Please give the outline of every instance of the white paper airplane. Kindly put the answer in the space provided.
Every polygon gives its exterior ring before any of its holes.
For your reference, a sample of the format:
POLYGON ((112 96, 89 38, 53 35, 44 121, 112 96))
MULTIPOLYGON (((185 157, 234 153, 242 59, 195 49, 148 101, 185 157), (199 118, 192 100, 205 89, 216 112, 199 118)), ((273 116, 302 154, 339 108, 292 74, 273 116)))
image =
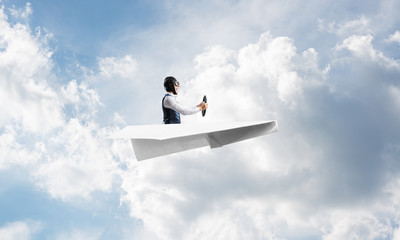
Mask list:
POLYGON ((144 125, 128 126, 123 129, 110 138, 123 138, 130 139, 137 159, 138 161, 170 154, 207 146, 214 148, 260 136, 278 131, 278 125, 276 120, 270 121, 244 122, 223 123, 191 124, 173 124, 151 125, 144 125))

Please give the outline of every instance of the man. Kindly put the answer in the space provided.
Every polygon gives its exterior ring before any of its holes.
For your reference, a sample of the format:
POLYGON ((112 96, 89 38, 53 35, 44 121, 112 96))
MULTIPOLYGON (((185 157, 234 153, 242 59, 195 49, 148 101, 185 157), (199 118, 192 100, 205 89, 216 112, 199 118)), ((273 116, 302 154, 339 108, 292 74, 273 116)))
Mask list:
POLYGON ((163 118, 163 124, 180 124, 181 122, 180 118, 180 114, 185 115, 189 115, 197 113, 208 108, 208 104, 203 102, 202 102, 196 106, 189 108, 183 106, 178 103, 176 99, 178 90, 180 86, 178 81, 174 77, 170 76, 164 79, 164 87, 167 92, 162 100, 163 118))

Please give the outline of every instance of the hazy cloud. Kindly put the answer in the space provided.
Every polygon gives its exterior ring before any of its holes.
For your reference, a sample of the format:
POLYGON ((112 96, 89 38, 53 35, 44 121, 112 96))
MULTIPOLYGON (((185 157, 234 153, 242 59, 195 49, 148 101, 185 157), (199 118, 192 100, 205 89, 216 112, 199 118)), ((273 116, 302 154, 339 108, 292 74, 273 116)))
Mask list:
POLYGON ((14 7, 9 9, 11 15, 16 18, 18 19, 22 19, 26 21, 29 20, 29 19, 33 12, 33 10, 30 3, 28 1, 25 6, 25 8, 17 9, 14 7))
POLYGON ((370 25, 371 20, 364 16, 362 16, 354 20, 348 21, 344 21, 340 23, 332 22, 325 24, 320 18, 319 23, 319 29, 323 31, 327 31, 327 32, 341 36, 347 36, 350 34, 364 34, 371 33, 371 23, 370 25))
POLYGON ((398 43, 399 45, 400 41, 400 31, 396 31, 394 34, 390 35, 388 39, 386 40, 389 42, 391 42, 398 43))
POLYGON ((70 232, 66 233, 62 233, 57 236, 56 240, 92 240, 101 239, 101 231, 97 230, 83 230, 75 229, 70 232))
POLYGON ((113 77, 121 78, 125 79, 129 78, 129 79, 133 78, 137 70, 137 64, 135 60, 129 55, 119 59, 114 57, 110 57, 102 58, 99 59, 99 65, 100 75, 103 75, 108 78, 113 77))
POLYGON ((27 240, 32 239, 33 235, 41 229, 41 224, 38 222, 29 221, 29 222, 18 221, 16 222, 9 223, 1 227, 0 228, 0 235, 2 239, 7 240, 17 240, 15 239, 23 240, 27 240))

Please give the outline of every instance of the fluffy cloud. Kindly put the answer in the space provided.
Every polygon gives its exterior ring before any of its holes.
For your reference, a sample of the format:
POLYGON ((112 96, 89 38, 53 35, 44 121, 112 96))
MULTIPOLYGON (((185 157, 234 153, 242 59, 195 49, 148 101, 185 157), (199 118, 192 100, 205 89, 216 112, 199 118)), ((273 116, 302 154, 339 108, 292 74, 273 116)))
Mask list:
MULTIPOLYGON (((197 73, 186 85, 182 98, 186 101, 193 101, 206 92, 210 100, 207 121, 221 121, 267 119, 278 119, 281 132, 217 150, 202 149, 164 158, 129 165, 128 172, 123 175, 124 201, 131 206, 131 214, 143 220, 145 225, 163 239, 179 238, 194 239, 198 238, 235 239, 251 238, 256 239, 318 238, 329 239, 345 238, 362 239, 383 239, 391 235, 395 228, 387 220, 399 221, 398 208, 386 209, 385 204, 393 205, 390 195, 393 189, 387 194, 382 194, 390 182, 387 174, 396 179, 399 173, 391 170, 398 151, 396 147, 399 141, 398 123, 392 119, 399 114, 392 109, 399 106, 392 100, 398 96, 396 81, 400 73, 397 62, 387 57, 373 46, 373 35, 352 35, 332 49, 332 60, 328 66, 320 66, 317 50, 311 48, 299 54, 291 38, 275 37, 265 32, 256 43, 247 45, 237 51, 221 46, 209 47, 207 51, 197 56, 194 61, 197 73), (378 106, 376 113, 371 109, 371 105, 378 106)), ((190 121, 201 121, 194 116, 190 121)))
POLYGON ((31 166, 37 163, 40 159, 43 153, 45 147, 43 142, 39 141, 34 144, 34 146, 28 147, 24 144, 19 142, 20 137, 18 131, 12 127, 8 125, 0 136, 0 169, 6 169, 13 165, 26 166, 31 166))
POLYGON ((106 141, 101 139, 106 139, 108 132, 99 128, 95 123, 81 124, 78 119, 71 119, 61 132, 51 137, 47 143, 48 150, 45 154, 46 163, 41 165, 34 175, 37 180, 38 184, 49 192, 51 196, 65 200, 72 198, 88 198, 93 191, 98 191, 109 192, 111 189, 116 168, 116 165, 109 149, 110 145, 106 141), (55 152, 54 149, 60 149, 55 152))
POLYGON ((49 36, 43 35, 38 31, 36 35, 32 35, 29 28, 25 25, 19 23, 12 25, 9 23, 3 7, 0 11, 0 23, 2 26, 0 34, 2 49, 0 52, 0 69, 1 75, 0 86, 0 101, 8 104, 2 104, 0 111, 0 126, 4 126, 6 123, 15 121, 22 124, 23 128, 36 133, 48 131, 63 124, 63 119, 61 107, 62 104, 57 95, 56 91, 50 87, 46 79, 55 79, 51 72, 52 63, 51 58, 52 53, 45 45, 49 36))
POLYGON ((343 43, 336 47, 336 50, 339 51, 344 49, 348 50, 360 60, 366 63, 371 62, 375 64, 380 64, 382 68, 392 68, 395 70, 399 70, 400 66, 399 62, 393 59, 387 57, 380 51, 375 50, 372 43, 373 39, 373 35, 353 35, 343 41, 343 43))
MULTIPOLYGON (((117 79, 125 79, 136 70, 135 60, 129 56, 120 59, 116 58, 107 58, 100 60, 98 69, 88 71, 81 81, 74 80, 64 83, 60 82, 55 74, 50 45, 51 35, 43 35, 40 29, 33 33, 27 24, 19 23, 11 24, 3 6, 0 12, 0 23, 2 27, 0 33, 1 50, 0 55, 0 101, 3 103, 0 108, 0 169, 7 169, 14 166, 26 168, 31 177, 32 181, 55 198, 70 201, 74 199, 89 199, 92 193, 97 191, 110 192, 115 181, 118 167, 111 149, 113 143, 106 139, 114 128, 99 126, 97 114, 104 106, 100 100, 99 94, 93 89, 95 84, 92 80, 99 76, 117 79)), ((17 18, 27 18, 31 12, 29 3, 23 13, 11 8, 11 14, 17 18)))
MULTIPOLYGON (((213 151, 206 150, 181 155, 178 160, 167 162, 154 160, 133 167, 137 172, 126 177, 123 187, 127 192, 126 201, 131 203, 133 215, 143 219, 159 236, 192 238, 209 236, 213 231, 206 231, 207 226, 226 226, 226 231, 220 235, 222 240, 227 237, 240 239, 245 236, 266 237, 275 236, 270 231, 261 231, 262 227, 256 228, 250 224, 234 233, 228 230, 233 226, 241 226, 243 222, 233 222, 226 219, 236 219, 247 210, 244 203, 248 201, 262 205, 259 201, 269 201, 267 196, 275 196, 280 192, 279 187, 286 186, 288 193, 296 196, 313 183, 296 171, 312 171, 315 159, 302 159, 300 164, 299 157, 318 157, 319 153, 311 148, 311 143, 307 143, 299 131, 295 131, 289 136, 290 128, 294 130, 295 119, 290 120, 289 116, 295 111, 303 111, 302 103, 306 101, 304 93, 310 89, 318 89, 323 86, 327 70, 318 68, 317 54, 313 48, 298 54, 290 38, 275 38, 267 33, 262 35, 258 43, 248 45, 237 51, 218 46, 212 48, 195 58, 198 75, 188 83, 187 91, 196 96, 205 91, 210 100, 210 108, 207 117, 207 121, 221 121, 265 119, 272 118, 279 120, 285 132, 270 136, 269 144, 265 144, 262 140, 255 140, 251 143, 242 143, 240 149, 229 148, 213 151), (302 145, 298 148, 292 148, 292 153, 282 154, 282 141, 291 146, 302 145), (305 185, 297 189, 290 187, 290 182, 296 180, 305 185), (243 213, 233 211, 237 202, 241 203, 243 213), (180 235, 176 229, 191 229, 191 233, 187 232, 180 235)), ((253 219, 255 225, 260 226, 265 219, 253 219)), ((251 214, 246 215, 247 220, 252 218, 251 214)), ((282 217, 281 222, 290 221, 282 217)))

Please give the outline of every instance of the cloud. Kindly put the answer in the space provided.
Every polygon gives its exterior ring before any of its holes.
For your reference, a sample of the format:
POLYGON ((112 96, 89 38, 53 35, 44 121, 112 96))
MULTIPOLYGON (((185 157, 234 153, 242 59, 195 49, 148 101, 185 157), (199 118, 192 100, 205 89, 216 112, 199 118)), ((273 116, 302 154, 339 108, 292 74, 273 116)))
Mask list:
MULTIPOLYGON (((174 161, 168 158, 161 161, 148 162, 132 167, 138 173, 127 175, 122 186, 127 193, 124 199, 131 205, 133 216, 143 219, 160 237, 171 238, 189 237, 193 234, 203 234, 206 218, 209 226, 216 226, 220 223, 231 224, 225 226, 239 226, 244 223, 225 222, 219 219, 235 219, 239 213, 232 211, 236 202, 252 201, 257 202, 279 193, 279 186, 289 186, 293 180, 310 181, 296 171, 312 171, 315 159, 304 159, 299 163, 299 156, 319 156, 298 132, 289 137, 287 128, 283 134, 275 135, 267 146, 262 140, 241 144, 240 149, 228 147, 214 153, 207 150, 193 153, 183 154, 174 161), (300 144, 304 147, 292 148, 292 152, 285 154, 273 149, 281 149, 282 140, 292 147, 300 144), (178 229, 190 229, 194 232, 179 233, 178 229)), ((317 53, 312 48, 298 55, 291 39, 282 37, 275 38, 265 32, 257 43, 248 45, 236 51, 219 46, 209 48, 206 52, 197 56, 195 60, 197 75, 187 83, 187 91, 196 96, 205 91, 210 100, 210 106, 207 121, 231 121, 276 118, 283 123, 284 129, 295 122, 290 117, 293 111, 301 111, 305 98, 304 94, 311 89, 319 89, 326 85, 324 81, 327 71, 317 67, 317 53)), ((250 229, 244 228, 235 233, 228 231, 221 238, 232 237, 230 233, 239 238, 246 235, 247 229, 254 232, 248 236, 274 236, 246 224, 250 229)), ((300 194, 301 190, 290 189, 294 195, 300 194)), ((246 218, 253 218, 249 214, 246 218)), ((186 100, 191 99, 186 95, 186 100)))
POLYGON ((121 58, 109 57, 103 58, 99 58, 99 62, 98 60, 99 65, 100 75, 102 75, 108 78, 114 77, 126 79, 130 79, 134 77, 137 69, 137 65, 136 60, 135 60, 129 55, 124 56, 126 57, 121 58))
POLYGON ((397 43, 399 44, 400 42, 400 31, 396 31, 396 32, 389 36, 389 37, 386 41, 390 43, 392 42, 397 43))
POLYGON ((22 19, 26 21, 29 20, 29 19, 33 12, 33 10, 30 3, 26 3, 26 4, 24 9, 17 9, 14 7, 9 9, 11 15, 16 18, 18 19, 22 19))
MULTIPOLYGON (((3 103, 0 108, 0 168, 9 170, 13 166, 25 168, 30 175, 32 181, 52 197, 67 201, 82 199, 88 200, 93 192, 110 192, 115 181, 118 167, 111 149, 112 143, 106 139, 114 129, 111 127, 98 125, 98 113, 104 106, 97 91, 93 87, 96 82, 92 82, 94 75, 117 79, 126 78, 136 70, 135 60, 129 56, 120 59, 111 57, 99 62, 99 68, 85 73, 79 81, 73 80, 62 83, 57 78, 52 56, 52 51, 49 45, 50 34, 43 35, 40 30, 33 33, 27 24, 20 23, 10 24, 3 7, 0 11, 0 24, 3 26, 0 31, 0 39, 2 48, 0 52, 0 101, 3 103)), ((17 13, 16 18, 22 18, 17 13)))
POLYGON ((343 41, 343 44, 338 47, 338 50, 344 49, 348 49, 349 50, 361 58, 366 57, 369 59, 375 60, 377 56, 376 52, 373 48, 371 43, 373 38, 371 35, 364 36, 360 36, 354 35, 343 41))
POLYGON ((396 107, 394 107, 394 109, 395 111, 399 109, 400 107, 400 87, 394 86, 390 86, 388 92, 391 97, 392 97, 393 101, 394 102, 396 107))
POLYGON ((71 119, 62 131, 51 137, 47 143, 49 150, 45 155, 46 163, 42 164, 34 174, 37 183, 48 192, 53 197, 68 200, 76 198, 81 198, 85 199, 89 198, 90 194, 95 191, 109 192, 111 189, 116 169, 116 165, 113 159, 112 153, 108 150, 109 146, 104 139, 107 137, 108 132, 100 129, 96 124, 92 123, 84 124, 80 123, 78 119, 71 119), (58 149, 58 151, 53 150, 58 149))
POLYGON ((0 101, 8 104, 2 104, 0 111, 0 126, 4 126, 7 122, 14 121, 21 123, 26 130, 34 132, 44 132, 59 126, 63 123, 63 119, 61 107, 62 104, 58 97, 56 92, 50 87, 46 79, 54 79, 51 70, 52 62, 51 58, 52 52, 46 47, 47 35, 31 35, 29 28, 19 23, 12 25, 9 24, 3 8, 0 11, 0 21, 2 26, 0 34, 2 49, 0 53, 1 85, 0 92, 0 101))
POLYGON ((61 93, 58 95, 62 98, 66 112, 68 108, 73 108, 69 110, 70 118, 77 117, 80 119, 89 121, 95 117, 97 113, 104 105, 100 100, 100 97, 96 91, 88 86, 88 84, 84 82, 78 84, 76 80, 73 80, 64 85, 61 88, 61 93))
POLYGON ((36 164, 42 156, 45 147, 43 142, 39 141, 34 144, 34 146, 29 147, 19 142, 18 130, 17 130, 10 126, 8 126, 0 136, 0 169, 7 169, 11 166, 16 165, 27 167, 36 164))
POLYGON ((82 230, 76 229, 68 233, 63 233, 59 234, 56 238, 56 240, 92 240, 101 239, 101 236, 102 232, 97 230, 82 230))
POLYGON ((64 103, 64 110, 67 115, 64 125, 52 132, 46 142, 46 151, 43 155, 41 163, 33 174, 35 181, 40 187, 48 192, 52 197, 72 202, 78 199, 90 200, 93 192, 111 192, 118 178, 119 170, 118 161, 123 159, 119 158, 120 154, 112 150, 113 143, 107 138, 118 129, 115 125, 120 124, 120 120, 115 120, 109 116, 105 116, 106 119, 101 119, 104 115, 97 114, 106 106, 101 100, 99 93, 89 86, 101 86, 95 79, 106 80, 112 77, 117 82, 126 80, 128 76, 121 73, 131 72, 132 65, 135 61, 129 56, 120 59, 108 57, 106 61, 100 61, 98 70, 89 70, 83 81, 79 83, 73 80, 60 87, 60 97, 64 103), (100 121, 109 119, 114 126, 102 126, 100 121))
POLYGON ((399 240, 400 238, 400 228, 397 228, 393 234, 393 238, 391 239, 395 240, 399 240))
MULTIPOLYGON (((332 49, 332 58, 328 66, 320 66, 318 52, 312 48, 299 53, 292 39, 285 37, 274 37, 269 33, 263 33, 257 43, 249 44, 235 51, 223 46, 212 46, 194 58, 196 75, 187 82, 183 96, 184 102, 194 101, 206 92, 210 106, 206 121, 230 121, 264 119, 277 119, 281 130, 276 134, 215 150, 204 149, 131 165, 123 176, 122 188, 126 191, 123 201, 130 205, 132 216, 142 219, 146 227, 163 239, 180 238, 219 238, 224 239, 261 238, 280 239, 321 237, 325 239, 346 238, 372 239, 388 237, 395 230, 386 220, 399 218, 393 215, 398 209, 384 209, 385 204, 391 204, 390 195, 382 195, 382 191, 390 182, 387 177, 397 153, 396 147, 399 142, 397 122, 393 120, 398 116, 393 99, 398 97, 396 81, 400 73, 396 60, 390 59, 373 46, 373 35, 351 35, 332 49), (377 106, 377 110, 370 109, 372 105, 377 106)), ((186 121, 200 121, 201 117, 193 117, 186 121)), ((398 174, 395 170, 389 179, 397 178, 398 174)))
POLYGON ((14 239, 27 240, 32 239, 33 235, 38 232, 41 228, 41 224, 39 222, 27 221, 29 222, 18 221, 16 222, 8 223, 0 228, 0 235, 3 240, 16 240, 14 239))
POLYGON ((329 240, 334 239, 339 239, 352 237, 350 238, 354 239, 387 239, 391 234, 393 230, 390 225, 380 219, 378 219, 376 215, 363 211, 352 210, 354 211, 334 211, 329 217, 330 225, 326 228, 326 232, 323 236, 323 239, 329 240))
POLYGON ((279 108, 276 106, 294 107, 302 97, 305 88, 321 85, 328 69, 319 70, 317 61, 319 56, 314 49, 309 49, 298 55, 291 39, 284 37, 273 38, 269 33, 264 33, 258 43, 247 45, 236 52, 218 46, 210 48, 207 52, 199 55, 195 58, 196 68, 198 75, 188 83, 189 93, 199 95, 203 92, 209 96, 211 103, 209 120, 215 121, 219 119, 230 120, 250 120, 261 119, 273 114, 279 108), (301 74, 307 74, 307 78, 302 78, 301 74), (246 95, 245 100, 237 96, 246 95), (221 97, 225 95, 224 99, 212 101, 221 97), (219 55, 220 59, 216 62, 217 57, 214 55, 219 55), (214 108, 218 112, 213 112, 214 108))
POLYGON ((336 51, 348 50, 360 60, 362 61, 371 62, 375 63, 380 64, 385 68, 394 68, 394 70, 400 69, 400 65, 398 61, 394 59, 385 56, 381 51, 377 51, 373 46, 372 42, 374 38, 372 35, 353 35, 343 40, 343 43, 336 47, 336 51))
POLYGON ((345 36, 351 34, 364 34, 371 33, 371 20, 365 16, 362 16, 354 20, 340 22, 342 23, 330 22, 329 24, 325 24, 323 20, 319 19, 319 30, 324 31, 341 36, 345 36))

